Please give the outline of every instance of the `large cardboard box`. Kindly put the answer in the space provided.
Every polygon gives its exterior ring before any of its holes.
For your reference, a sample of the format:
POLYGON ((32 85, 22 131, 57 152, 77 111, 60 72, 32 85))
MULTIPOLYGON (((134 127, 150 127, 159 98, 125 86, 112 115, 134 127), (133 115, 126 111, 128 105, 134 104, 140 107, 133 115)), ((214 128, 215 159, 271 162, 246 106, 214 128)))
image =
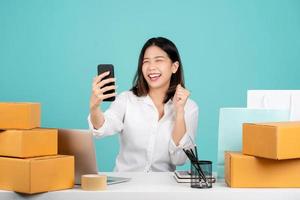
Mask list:
POLYGON ((57 155, 58 143, 58 133, 57 129, 36 128, 29 130, 8 130, 0 131, 0 156, 6 156, 23 158, 40 156, 53 155, 57 155))
POLYGON ((31 194, 36 193, 72 188, 74 184, 74 156, 59 155, 54 156, 49 156, 24 159, 4 157, 0 157, 0 190, 9 190, 18 192, 31 194))
POLYGON ((283 187, 281 188, 290 187, 300 187, 300 159, 279 160, 275 160, 255 157, 241 154, 236 152, 225 152, 225 180, 228 186, 232 187, 243 188, 256 188, 283 187))
POLYGON ((40 127, 41 110, 40 105, 39 103, 10 103, 0 102, 0 129, 6 130, 7 129, 30 129, 38 127, 40 127))
POLYGON ((243 154, 253 155, 255 156, 267 158, 280 160, 285 159, 300 158, 300 122, 279 122, 277 123, 247 123, 243 125, 243 154))

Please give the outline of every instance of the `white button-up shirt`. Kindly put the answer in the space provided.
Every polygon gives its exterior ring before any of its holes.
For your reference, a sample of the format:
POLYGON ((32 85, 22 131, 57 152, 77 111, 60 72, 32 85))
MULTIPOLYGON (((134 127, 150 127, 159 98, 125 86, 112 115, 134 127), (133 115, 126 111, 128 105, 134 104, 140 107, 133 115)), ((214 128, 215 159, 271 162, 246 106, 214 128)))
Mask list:
POLYGON ((117 96, 116 99, 104 113, 105 122, 100 129, 95 129, 92 125, 89 114, 88 119, 89 127, 92 131, 93 135, 100 138, 118 133, 120 133, 120 150, 117 157, 114 171, 130 171, 139 172, 162 171, 174 171, 177 165, 183 165, 187 158, 182 148, 191 146, 196 134, 198 122, 198 107, 196 103, 190 99, 188 99, 184 108, 185 113, 186 132, 177 147, 173 141, 172 136, 173 129, 175 122, 175 113, 172 100, 169 100, 164 106, 164 116, 159 120, 159 114, 152 100, 148 95, 143 97, 138 97, 130 91, 126 91, 117 96))

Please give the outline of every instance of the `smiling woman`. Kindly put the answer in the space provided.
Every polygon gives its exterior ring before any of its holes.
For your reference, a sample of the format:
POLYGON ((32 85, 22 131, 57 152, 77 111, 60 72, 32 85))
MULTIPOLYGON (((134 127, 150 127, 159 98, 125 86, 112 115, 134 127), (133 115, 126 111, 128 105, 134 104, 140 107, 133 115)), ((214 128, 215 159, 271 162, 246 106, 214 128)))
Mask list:
POLYGON ((174 171, 177 165, 182 165, 186 162, 186 157, 182 149, 193 144, 189 138, 195 139, 198 121, 198 107, 196 103, 189 98, 189 91, 184 88, 184 82, 182 66, 180 56, 175 44, 166 38, 159 37, 149 39, 142 48, 139 58, 137 71, 134 79, 133 86, 130 91, 126 91, 117 96, 116 99, 104 113, 99 108, 99 106, 105 98, 112 97, 101 94, 116 87, 101 87, 109 82, 114 82, 115 79, 103 79, 109 74, 105 72, 94 78, 90 103, 90 114, 88 117, 89 126, 95 136, 100 137, 104 137, 119 132, 120 138, 120 151, 116 160, 115 171, 142 171, 146 172, 155 171, 174 171))

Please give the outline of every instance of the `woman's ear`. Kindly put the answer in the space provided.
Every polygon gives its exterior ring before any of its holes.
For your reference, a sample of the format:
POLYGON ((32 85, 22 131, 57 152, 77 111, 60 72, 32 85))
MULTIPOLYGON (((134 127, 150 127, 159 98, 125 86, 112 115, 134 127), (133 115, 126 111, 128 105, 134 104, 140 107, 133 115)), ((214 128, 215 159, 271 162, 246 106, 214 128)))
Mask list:
POLYGON ((179 67, 179 62, 177 61, 172 64, 172 69, 171 69, 173 74, 175 74, 177 71, 179 67))

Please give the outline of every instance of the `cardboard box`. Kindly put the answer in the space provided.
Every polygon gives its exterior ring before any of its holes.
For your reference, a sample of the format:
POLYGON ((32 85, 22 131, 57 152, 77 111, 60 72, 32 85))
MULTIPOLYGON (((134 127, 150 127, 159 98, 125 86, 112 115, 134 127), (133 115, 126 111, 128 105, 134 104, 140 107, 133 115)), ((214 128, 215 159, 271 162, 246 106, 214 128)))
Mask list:
POLYGON ((265 158, 276 159, 280 160, 285 159, 300 158, 300 122, 279 122, 277 123, 247 123, 243 125, 243 148, 242 150, 243 154, 252 155, 265 158))
POLYGON ((35 128, 37 129, 25 130, 10 130, 0 131, 0 156, 6 156, 23 158, 30 157, 42 156, 51 155, 56 155, 58 147, 58 133, 57 129, 49 129, 35 128))
POLYGON ((232 152, 225 152, 225 180, 228 186, 232 187, 243 188, 259 188, 280 187, 284 188, 289 187, 300 187, 300 175, 299 171, 300 167, 300 159, 279 160, 275 160, 255 157, 253 156, 244 155, 240 153, 232 152))
POLYGON ((4 157, 0 157, 0 190, 9 190, 22 193, 26 193, 30 194, 72 188, 74 184, 74 156, 59 155, 54 156, 49 156, 24 159, 4 157))
POLYGON ((0 129, 4 130, 9 129, 30 129, 38 127, 40 127, 41 110, 40 105, 39 103, 10 103, 0 102, 0 129))

